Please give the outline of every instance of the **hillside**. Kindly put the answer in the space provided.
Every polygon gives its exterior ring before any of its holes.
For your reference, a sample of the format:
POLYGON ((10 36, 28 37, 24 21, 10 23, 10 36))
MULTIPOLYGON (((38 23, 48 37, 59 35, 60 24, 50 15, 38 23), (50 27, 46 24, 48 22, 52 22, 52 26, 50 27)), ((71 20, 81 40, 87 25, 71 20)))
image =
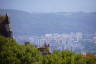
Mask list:
MULTIPOLYGON (((14 40, 10 38, 5 38, 0 36, 0 64, 94 64, 92 63, 96 64, 96 55, 90 54, 82 55, 84 54, 78 54, 74 52, 65 50, 63 51, 54 51, 54 53, 46 55, 42 54, 43 53, 39 50, 38 49, 38 48, 30 44, 25 45, 21 45, 19 44, 14 40)), ((46 52, 48 51, 47 49, 46 52)))

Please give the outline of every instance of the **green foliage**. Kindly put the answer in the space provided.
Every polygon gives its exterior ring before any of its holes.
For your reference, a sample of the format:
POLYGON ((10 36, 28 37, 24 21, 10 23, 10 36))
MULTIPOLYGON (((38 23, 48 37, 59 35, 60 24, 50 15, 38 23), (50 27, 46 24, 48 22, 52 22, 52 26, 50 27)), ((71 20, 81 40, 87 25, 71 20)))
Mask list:
POLYGON ((37 48, 31 45, 20 45, 16 43, 13 39, 8 38, 0 37, 0 64, 42 64, 42 60, 41 62, 42 58, 42 55, 38 50, 37 48))
POLYGON ((17 43, 16 42, 14 39, 8 38, 0 37, 0 64, 96 64, 96 56, 92 54, 89 54, 85 55, 79 54, 69 51, 65 50, 63 51, 59 51, 57 50, 53 52, 55 53, 48 55, 42 55, 42 53, 34 46, 30 44, 25 45, 21 45, 17 43))

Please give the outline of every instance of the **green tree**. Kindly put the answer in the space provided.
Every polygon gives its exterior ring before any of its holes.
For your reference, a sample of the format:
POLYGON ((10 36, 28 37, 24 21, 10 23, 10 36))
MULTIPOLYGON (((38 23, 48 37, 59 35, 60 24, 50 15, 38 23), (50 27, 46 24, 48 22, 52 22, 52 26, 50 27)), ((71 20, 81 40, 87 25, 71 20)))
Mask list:
POLYGON ((0 64, 42 64, 42 53, 41 55, 40 51, 37 51, 39 50, 35 47, 31 45, 21 45, 16 43, 16 41, 10 38, 8 38, 0 37, 0 64))
POLYGON ((20 60, 16 57, 16 53, 14 52, 19 46, 13 39, 9 38, 0 37, 0 64, 20 64, 20 60))

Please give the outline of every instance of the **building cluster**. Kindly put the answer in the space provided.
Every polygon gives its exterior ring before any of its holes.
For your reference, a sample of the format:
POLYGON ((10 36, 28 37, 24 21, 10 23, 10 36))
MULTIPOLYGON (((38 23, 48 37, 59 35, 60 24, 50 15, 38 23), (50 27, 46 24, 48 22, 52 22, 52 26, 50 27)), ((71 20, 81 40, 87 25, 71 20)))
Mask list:
POLYGON ((92 43, 96 43, 96 34, 87 34, 80 32, 75 32, 77 33, 70 32, 72 33, 57 34, 59 33, 50 34, 46 34, 39 36, 34 35, 36 36, 32 36, 26 39, 29 41, 34 45, 36 45, 38 47, 42 47, 45 43, 49 45, 51 50, 64 50, 68 49, 66 50, 77 51, 83 53, 85 53, 85 49, 83 43, 92 42, 92 43))

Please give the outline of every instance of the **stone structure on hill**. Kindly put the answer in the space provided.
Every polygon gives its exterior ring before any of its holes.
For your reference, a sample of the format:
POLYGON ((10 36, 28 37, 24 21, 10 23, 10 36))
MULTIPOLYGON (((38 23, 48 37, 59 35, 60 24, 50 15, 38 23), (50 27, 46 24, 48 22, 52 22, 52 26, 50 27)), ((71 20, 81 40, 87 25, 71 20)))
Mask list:
POLYGON ((8 15, 7 14, 5 15, 0 15, 0 36, 2 36, 12 38, 12 32, 10 27, 10 23, 8 15))

